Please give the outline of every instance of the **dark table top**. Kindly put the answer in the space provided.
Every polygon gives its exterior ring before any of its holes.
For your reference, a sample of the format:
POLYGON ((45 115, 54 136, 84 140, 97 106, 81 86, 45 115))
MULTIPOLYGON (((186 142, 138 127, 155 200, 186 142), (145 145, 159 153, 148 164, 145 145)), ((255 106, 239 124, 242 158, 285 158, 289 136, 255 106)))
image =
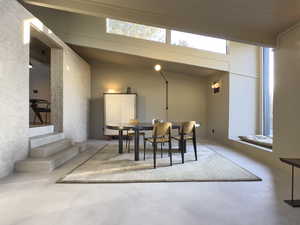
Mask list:
MULTIPOLYGON (((109 123, 105 126, 109 129, 117 130, 124 129, 133 129, 148 130, 153 129, 153 125, 152 123, 142 122, 137 125, 133 125, 125 123, 109 123)), ((181 122, 172 122, 172 127, 173 129, 177 129, 180 128, 181 124, 181 122)), ((198 127, 201 125, 199 124, 197 122, 196 127, 198 127)))
POLYGON ((298 158, 280 158, 281 161, 290 165, 300 168, 300 159, 298 158))

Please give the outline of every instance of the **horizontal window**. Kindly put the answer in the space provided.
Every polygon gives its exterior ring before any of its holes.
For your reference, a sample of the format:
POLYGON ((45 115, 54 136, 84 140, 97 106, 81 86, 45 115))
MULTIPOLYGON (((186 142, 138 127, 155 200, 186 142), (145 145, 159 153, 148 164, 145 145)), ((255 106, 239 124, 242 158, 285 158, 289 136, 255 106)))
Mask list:
POLYGON ((199 49, 202 50, 210 51, 223 54, 226 54, 226 48, 227 50, 226 41, 227 40, 215 38, 199 35, 172 30, 171 33, 171 44, 181 46, 199 49))
POLYGON ((112 19, 107 18, 106 27, 106 31, 109 33, 117 34, 137 38, 143 39, 160 42, 165 43, 166 39, 166 30, 161 28, 149 26, 138 24, 128 22, 112 19))

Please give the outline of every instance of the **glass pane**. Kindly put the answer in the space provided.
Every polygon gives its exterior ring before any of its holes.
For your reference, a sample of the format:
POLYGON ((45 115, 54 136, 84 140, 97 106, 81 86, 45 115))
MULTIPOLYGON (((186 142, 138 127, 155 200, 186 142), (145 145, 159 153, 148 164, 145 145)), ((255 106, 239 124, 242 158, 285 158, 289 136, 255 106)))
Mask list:
POLYGON ((263 72, 263 113, 264 125, 263 134, 267 136, 273 136, 273 105, 274 83, 274 54, 273 49, 268 48, 264 48, 263 62, 264 60, 263 67, 264 71, 263 72))
POLYGON ((270 123, 270 136, 273 136, 273 104, 274 86, 274 53, 273 49, 269 49, 269 96, 270 100, 269 101, 270 113, 269 117, 270 123))
POLYGON ((188 33, 171 30, 171 44, 175 45, 182 46, 199 49, 202 50, 210 51, 218 53, 226 54, 226 40, 222 39, 215 38, 199 35, 188 33))
POLYGON ((111 19, 107 18, 107 32, 110 33, 128 36, 131 37, 143 39, 160 42, 165 43, 166 37, 166 31, 165 29, 149 26, 132 23, 118 20, 111 19))

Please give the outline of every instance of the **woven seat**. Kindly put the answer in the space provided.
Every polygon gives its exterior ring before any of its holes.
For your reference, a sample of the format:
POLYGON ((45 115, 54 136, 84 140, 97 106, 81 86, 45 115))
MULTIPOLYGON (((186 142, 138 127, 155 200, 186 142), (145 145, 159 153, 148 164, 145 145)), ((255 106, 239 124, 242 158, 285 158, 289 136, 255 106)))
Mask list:
MULTIPOLYGON (((169 138, 163 137, 158 137, 157 139, 156 137, 156 142, 159 143, 164 143, 169 142, 169 138)), ((153 143, 155 142, 154 138, 150 137, 152 138, 145 138, 145 140, 150 142, 153 143)))
POLYGON ((153 147, 153 156, 154 168, 156 168, 156 158, 157 144, 160 143, 161 145, 161 158, 162 156, 162 144, 168 142, 169 144, 169 150, 170 164, 172 167, 172 153, 171 148, 172 150, 171 143, 171 130, 172 124, 168 122, 163 122, 165 123, 156 123, 153 128, 152 135, 152 137, 145 137, 144 135, 144 161, 145 159, 146 143, 147 141, 151 143, 153 147))
POLYGON ((193 142, 195 156, 195 160, 197 160, 197 154, 196 137, 195 130, 196 122, 194 121, 190 121, 186 122, 183 122, 180 130, 179 135, 171 137, 174 139, 178 141, 179 143, 179 147, 181 151, 182 161, 183 164, 184 162, 184 154, 186 151, 186 143, 188 140, 192 140, 193 142))
MULTIPOLYGON (((191 140, 194 138, 192 136, 188 135, 184 135, 183 138, 185 140, 191 140)), ((172 138, 179 141, 181 140, 181 136, 179 135, 177 136, 173 136, 172 138)))

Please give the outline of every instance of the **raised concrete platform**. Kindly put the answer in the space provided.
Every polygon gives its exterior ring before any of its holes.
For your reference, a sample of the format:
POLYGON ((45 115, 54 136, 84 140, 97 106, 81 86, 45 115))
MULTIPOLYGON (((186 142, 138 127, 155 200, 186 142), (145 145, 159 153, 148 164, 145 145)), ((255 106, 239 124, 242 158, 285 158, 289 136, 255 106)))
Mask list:
POLYGON ((45 126, 30 127, 29 130, 29 137, 34 137, 43 135, 50 134, 54 132, 54 125, 47 125, 45 126))

